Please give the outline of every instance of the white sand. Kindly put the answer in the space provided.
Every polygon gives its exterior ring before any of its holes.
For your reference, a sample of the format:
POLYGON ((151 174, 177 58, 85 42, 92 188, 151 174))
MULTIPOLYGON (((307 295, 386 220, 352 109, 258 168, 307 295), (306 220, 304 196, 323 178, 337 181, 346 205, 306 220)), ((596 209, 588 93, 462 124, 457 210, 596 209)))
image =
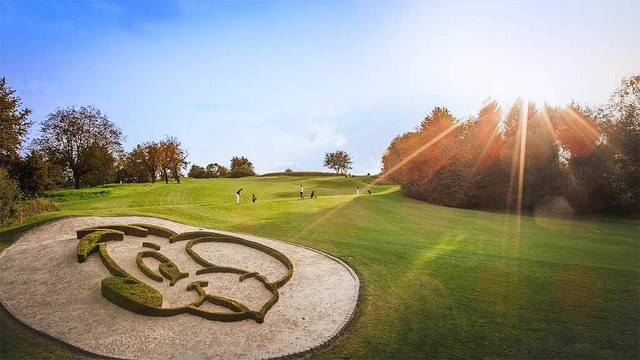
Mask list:
MULTIPOLYGON (((139 359, 253 359, 277 357, 304 352, 324 344, 331 339, 347 324, 356 307, 360 283, 355 273, 340 260, 315 250, 274 240, 247 235, 194 227, 163 219, 144 217, 76 217, 45 224, 26 233, 0 256, 0 300, 7 310, 25 324, 67 343, 95 354, 111 357, 139 359), (267 245, 285 254, 294 264, 293 278, 279 290, 280 299, 266 315, 264 323, 259 324, 252 320, 227 323, 208 320, 189 314, 163 318, 136 314, 119 307, 105 299, 100 293, 100 281, 110 275, 97 254, 90 255, 85 263, 78 263, 76 257, 77 241, 75 231, 81 228, 102 224, 126 224, 147 222, 179 232, 206 230, 240 237, 267 245)), ((108 242, 109 255, 127 272, 163 293, 164 307, 182 306, 193 301, 194 293, 184 291, 187 284, 197 279, 195 271, 200 267, 191 261, 184 248, 186 241, 169 244, 167 240, 153 236, 142 238, 127 236, 123 242, 108 242), (162 247, 160 252, 176 263, 181 271, 190 273, 190 277, 179 281, 174 287, 169 287, 167 279, 160 284, 145 277, 135 265, 135 258, 143 241, 154 242, 162 247)), ((226 244, 199 244, 194 247, 204 258, 217 264, 237 267, 263 274, 272 282, 286 273, 286 267, 266 254, 252 249, 226 244)), ((254 281, 238 282, 237 276, 208 274, 198 276, 210 283, 207 291, 239 300, 257 311, 271 294, 254 281)), ((144 262, 153 269, 153 259, 144 262)))

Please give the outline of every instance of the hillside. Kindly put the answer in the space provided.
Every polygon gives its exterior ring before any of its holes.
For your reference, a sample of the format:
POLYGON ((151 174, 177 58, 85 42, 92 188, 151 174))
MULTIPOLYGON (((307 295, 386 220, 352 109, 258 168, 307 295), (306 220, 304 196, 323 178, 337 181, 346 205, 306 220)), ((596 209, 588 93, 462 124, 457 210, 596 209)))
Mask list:
MULTIPOLYGON (((109 185, 101 188, 55 191, 49 195, 63 210, 30 218, 24 228, 0 230, 3 246, 17 233, 40 221, 66 215, 151 215, 191 224, 270 237, 313 247, 340 258, 357 271, 365 285, 360 313, 346 333, 317 357, 384 358, 484 357, 513 358, 638 358, 640 252, 637 221, 625 220, 579 221, 526 216, 519 221, 512 215, 439 207, 402 197, 397 186, 372 186, 373 195, 366 195, 369 178, 277 176, 234 179, 184 179, 181 184, 170 183, 109 185), (234 194, 241 186, 244 203, 236 204, 234 194), (304 185, 306 200, 299 200, 298 188, 304 185), (354 196, 357 183, 362 190, 360 196, 354 196), (314 188, 318 199, 307 199, 314 188), (255 204, 250 201, 252 192, 259 198, 255 204)), ((2 335, 2 358, 25 357, 70 356, 55 343, 24 330, 3 312, 2 335)))

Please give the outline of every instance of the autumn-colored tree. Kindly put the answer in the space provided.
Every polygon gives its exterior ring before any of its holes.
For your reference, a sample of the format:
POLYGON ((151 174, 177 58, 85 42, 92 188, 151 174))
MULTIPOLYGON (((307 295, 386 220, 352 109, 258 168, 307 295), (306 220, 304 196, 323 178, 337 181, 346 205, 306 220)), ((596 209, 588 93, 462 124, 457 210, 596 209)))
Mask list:
POLYGON ((160 171, 160 157, 159 153, 160 149, 159 143, 153 142, 148 142, 136 147, 140 153, 135 155, 140 158, 143 165, 146 169, 149 176, 153 184, 154 183, 160 171))
POLYGON ((175 179, 179 184, 182 174, 182 170, 186 169, 188 163, 186 160, 187 154, 176 137, 167 136, 163 141, 159 142, 157 150, 159 170, 162 178, 167 184, 170 177, 175 179))
POLYGON ((154 164, 149 162, 149 152, 147 148, 141 145, 137 145, 136 147, 119 159, 118 175, 117 176, 119 181, 142 183, 150 181, 155 181, 156 173, 157 171, 153 169, 154 164), (150 172, 149 168, 153 168, 150 172))

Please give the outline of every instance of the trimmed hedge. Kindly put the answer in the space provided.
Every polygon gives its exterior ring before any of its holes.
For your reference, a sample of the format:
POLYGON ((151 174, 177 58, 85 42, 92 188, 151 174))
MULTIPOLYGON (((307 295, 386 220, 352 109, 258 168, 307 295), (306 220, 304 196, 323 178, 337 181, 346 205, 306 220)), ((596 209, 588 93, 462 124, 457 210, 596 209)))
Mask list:
POLYGON ((189 241, 186 246, 187 253, 192 257, 194 261, 201 265, 206 267, 206 269, 197 270, 197 274, 201 274, 206 272, 225 272, 250 273, 250 272, 244 270, 217 266, 201 258, 192 248, 196 244, 208 242, 216 242, 237 244, 249 247, 267 254, 279 261, 287 268, 287 273, 282 277, 272 283, 276 288, 280 288, 289 281, 293 274, 293 265, 289 259, 282 253, 274 249, 262 244, 233 236, 221 236, 218 233, 217 236, 202 237, 189 241), (233 269, 239 271, 228 271, 228 269, 233 269), (216 269, 221 269, 218 271, 214 270, 216 269))
POLYGON ((137 254, 136 261, 138 267, 146 276, 155 281, 159 282, 163 282, 163 277, 159 275, 152 270, 148 267, 146 265, 143 260, 144 257, 156 257, 152 256, 158 253, 145 251, 137 254))
POLYGON ((192 232, 188 232, 177 234, 169 238, 170 243, 187 240, 195 239, 203 237, 209 237, 224 238, 228 235, 219 234, 211 232, 205 231, 194 231, 192 232))
POLYGON ((128 273, 119 266, 108 254, 106 244, 102 243, 99 246, 100 257, 103 264, 113 276, 122 277, 132 277, 128 273))
POLYGON ((160 245, 158 245, 154 243, 147 242, 143 242, 142 245, 144 247, 153 249, 159 251, 161 249, 160 245))
POLYGON ((147 230, 148 230, 148 234, 165 238, 169 238, 177 234, 177 233, 169 229, 164 228, 159 226, 148 224, 129 224, 132 226, 143 228, 147 230))
MULTIPOLYGON (((168 229, 145 224, 133 224, 131 225, 106 225, 78 230, 77 234, 80 239, 78 246, 78 262, 84 262, 89 255, 98 249, 103 263, 113 276, 103 279, 101 283, 101 293, 106 299, 123 308, 136 313, 151 316, 170 316, 187 313, 211 320, 229 322, 250 319, 262 324, 266 314, 279 299, 278 289, 288 282, 293 273, 293 264, 284 254, 265 245, 244 239, 212 232, 198 231, 178 234, 168 229), (161 292, 128 274, 108 255, 106 241, 111 240, 123 240, 124 234, 145 237, 150 234, 166 238, 172 243, 177 241, 190 240, 185 248, 193 260, 204 267, 195 274, 214 273, 231 273, 240 274, 239 281, 244 281, 253 278, 261 282, 272 295, 259 311, 253 311, 239 301, 207 293, 203 288, 209 285, 207 281, 192 282, 186 287, 186 291, 197 291, 198 299, 186 306, 174 308, 162 308, 163 301, 161 292), (287 274, 272 283, 261 274, 237 268, 220 266, 210 263, 198 255, 192 248, 196 243, 215 242, 239 244, 266 253, 281 262, 287 269, 287 274), (205 310, 201 308, 206 302, 229 309, 231 314, 205 310)), ((163 276, 170 280, 170 287, 181 279, 187 278, 190 274, 180 272, 177 266, 165 256, 155 251, 141 251, 136 258, 137 265, 144 274, 155 281, 162 282, 163 276), (161 276, 149 269, 143 261, 144 257, 152 257, 160 261, 159 270, 161 276)), ((160 246, 144 241, 143 246, 159 250, 160 246)))
POLYGON ((102 280, 101 285, 101 289, 103 296, 112 302, 122 307, 137 313, 144 313, 147 307, 152 307, 161 308, 163 302, 161 293, 150 286, 132 277, 118 277, 112 276, 102 280))
POLYGON ((141 237, 146 237, 149 231, 146 229, 138 226, 130 225, 99 225, 81 229, 77 231, 77 238, 80 239, 86 235, 92 232, 100 230, 117 230, 122 232, 127 235, 131 235, 141 237))
POLYGON ((87 257, 98 250, 98 244, 107 241, 122 241, 125 235, 123 232, 115 230, 99 230, 87 234, 82 237, 79 242, 77 246, 77 259, 79 263, 83 263, 87 257))

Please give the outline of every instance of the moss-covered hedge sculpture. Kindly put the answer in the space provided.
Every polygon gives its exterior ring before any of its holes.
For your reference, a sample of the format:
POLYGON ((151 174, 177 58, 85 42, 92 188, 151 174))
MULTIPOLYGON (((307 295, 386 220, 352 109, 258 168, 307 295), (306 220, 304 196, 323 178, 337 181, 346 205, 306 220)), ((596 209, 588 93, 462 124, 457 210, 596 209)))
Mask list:
POLYGON ((119 241, 123 240, 125 234, 123 232, 115 230, 99 230, 87 234, 81 238, 78 244, 77 249, 77 258, 80 263, 84 262, 89 255, 98 250, 98 244, 105 241, 119 241))
MULTIPOLYGON (((83 263, 89 255, 99 250, 101 260, 112 276, 102 280, 101 291, 104 297, 113 303, 132 312, 152 316, 170 316, 187 313, 211 320, 229 322, 250 319, 262 324, 267 313, 279 299, 278 289, 285 285, 293 275, 294 267, 290 260, 282 253, 265 245, 240 238, 212 232, 200 231, 178 234, 168 229, 146 224, 133 224, 129 225, 103 225, 78 230, 78 261, 83 263), (186 251, 194 261, 203 267, 195 274, 218 273, 228 273, 239 274, 239 280, 256 279, 271 293, 271 297, 259 311, 253 311, 239 301, 207 293, 204 288, 209 284, 205 281, 193 281, 186 286, 186 290, 196 292, 198 298, 187 306, 172 308, 162 308, 163 302, 161 293, 149 285, 132 276, 120 267, 108 254, 106 241, 123 240, 125 234, 144 238, 149 234, 165 238, 171 243, 179 241, 190 240, 186 245, 186 251), (288 269, 285 275, 275 281, 271 281, 261 274, 237 268, 216 265, 202 258, 193 248, 197 243, 230 243, 249 247, 264 253, 276 259, 288 269), (202 307, 206 302, 226 308, 232 312, 219 312, 206 310, 202 307)), ((181 272, 171 260, 158 252, 160 246, 145 241, 142 246, 154 249, 139 252, 136 258, 137 266, 146 276, 155 281, 162 282, 164 277, 170 280, 170 286, 175 285, 178 281, 189 277, 188 273, 181 272), (143 259, 151 256, 159 262, 158 268, 159 274, 148 267, 143 259)))
POLYGON ((151 251, 143 251, 138 254, 136 261, 138 266, 143 273, 155 281, 162 282, 163 280, 162 275, 170 281, 170 286, 173 286, 179 280, 188 277, 190 274, 180 272, 177 266, 173 262, 163 255, 157 252, 151 251), (150 257, 154 258, 160 262, 159 266, 159 270, 162 276, 159 276, 146 266, 143 260, 146 257, 150 257))
POLYGON ((141 227, 133 225, 100 225, 96 226, 77 230, 77 238, 80 239, 89 233, 101 230, 115 230, 123 232, 126 235, 131 235, 141 237, 146 237, 149 232, 146 228, 141 227))
POLYGON ((154 243, 147 242, 143 242, 142 245, 144 247, 151 248, 155 250, 160 250, 161 248, 160 246, 154 243))
POLYGON ((161 237, 165 238, 169 238, 177 234, 177 233, 169 229, 164 228, 159 226, 148 224, 131 224, 131 226, 142 228, 147 230, 149 235, 152 235, 161 237))

